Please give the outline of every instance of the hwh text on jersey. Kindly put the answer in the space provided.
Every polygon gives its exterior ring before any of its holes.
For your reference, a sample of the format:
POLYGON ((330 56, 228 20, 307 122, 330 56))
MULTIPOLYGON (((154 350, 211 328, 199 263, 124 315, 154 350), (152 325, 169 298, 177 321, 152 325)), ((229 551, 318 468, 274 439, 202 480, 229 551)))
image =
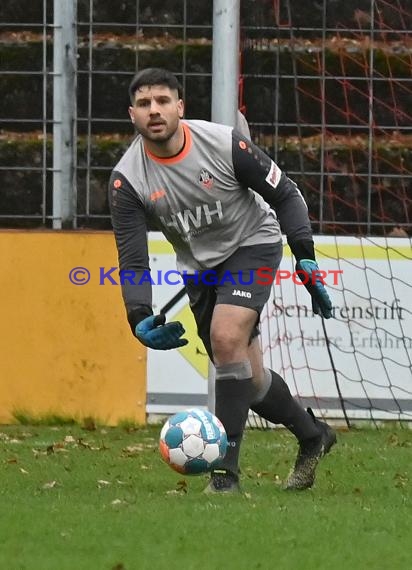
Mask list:
POLYGON ((160 220, 163 225, 169 227, 173 227, 181 234, 185 234, 194 229, 198 229, 203 225, 211 225, 213 222, 213 217, 217 216, 220 221, 223 217, 223 211, 221 201, 219 200, 214 203, 215 209, 207 204, 198 205, 194 210, 186 209, 171 215, 169 219, 167 219, 160 215, 160 220))

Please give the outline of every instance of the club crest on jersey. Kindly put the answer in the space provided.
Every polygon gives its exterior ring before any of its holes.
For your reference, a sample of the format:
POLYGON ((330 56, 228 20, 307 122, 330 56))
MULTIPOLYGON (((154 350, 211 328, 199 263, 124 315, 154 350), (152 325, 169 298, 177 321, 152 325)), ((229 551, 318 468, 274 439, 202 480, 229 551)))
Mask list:
POLYGON ((209 190, 212 188, 214 180, 212 175, 204 167, 200 172, 198 178, 199 183, 207 189, 209 190))

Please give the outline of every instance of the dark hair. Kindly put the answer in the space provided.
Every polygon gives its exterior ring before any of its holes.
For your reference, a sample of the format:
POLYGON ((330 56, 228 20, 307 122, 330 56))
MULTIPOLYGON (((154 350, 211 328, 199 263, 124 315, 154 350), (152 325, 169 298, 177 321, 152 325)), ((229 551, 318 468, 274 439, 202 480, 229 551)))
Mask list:
POLYGON ((129 90, 130 99, 133 105, 136 91, 144 86, 148 86, 159 85, 166 86, 173 90, 177 90, 179 98, 182 98, 183 89, 181 85, 175 76, 170 72, 161 68, 147 68, 138 72, 133 78, 130 84, 129 90))

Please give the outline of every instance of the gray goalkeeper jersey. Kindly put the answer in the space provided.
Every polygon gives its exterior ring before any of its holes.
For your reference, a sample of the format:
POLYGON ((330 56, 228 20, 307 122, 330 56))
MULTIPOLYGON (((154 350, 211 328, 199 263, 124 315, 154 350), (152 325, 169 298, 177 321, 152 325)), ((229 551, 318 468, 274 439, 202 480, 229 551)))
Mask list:
POLYGON ((175 249, 179 272, 185 270, 189 272, 214 267, 226 259, 240 246, 279 241, 281 237, 280 228, 274 213, 259 195, 241 186, 235 175, 232 162, 232 129, 226 126, 199 121, 185 121, 183 125, 186 139, 184 149, 178 156, 171 159, 160 159, 145 151, 142 138, 138 136, 115 168, 116 172, 121 173, 132 186, 145 210, 148 219, 152 225, 157 225, 175 249))
MULTIPOLYGON (((197 120, 182 120, 185 136, 185 145, 175 157, 160 158, 153 155, 145 148, 142 136, 137 136, 112 172, 109 191, 112 220, 119 256, 120 269, 139 273, 149 269, 147 246, 147 229, 155 229, 162 231, 175 250, 179 271, 193 272, 216 267, 241 246, 278 242, 281 238, 281 225, 293 250, 293 244, 313 239, 305 202, 296 186, 266 154, 238 131, 228 126, 197 120)), ((142 287, 126 288, 122 290, 128 310, 134 306, 152 304, 142 287)))

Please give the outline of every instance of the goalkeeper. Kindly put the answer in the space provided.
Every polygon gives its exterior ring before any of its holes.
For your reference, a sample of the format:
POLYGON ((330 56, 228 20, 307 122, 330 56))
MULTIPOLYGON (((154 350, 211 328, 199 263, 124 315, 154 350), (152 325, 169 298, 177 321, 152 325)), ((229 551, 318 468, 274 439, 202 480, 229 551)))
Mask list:
POLYGON ((258 327, 260 314, 271 293, 271 285, 259 285, 249 276, 262 267, 277 270, 282 256, 282 231, 286 235, 298 269, 310 275, 307 285, 314 312, 330 319, 332 304, 321 279, 311 279, 318 269, 307 208, 299 189, 268 156, 239 131, 231 127, 199 120, 183 120, 184 105, 180 86, 175 76, 163 69, 149 68, 139 72, 131 81, 129 114, 138 134, 113 170, 109 186, 109 199, 122 279, 122 292, 131 329, 139 341, 149 348, 160 350, 174 349, 187 343, 182 324, 178 322, 165 323, 164 315, 153 315, 151 286, 146 278, 139 286, 139 277, 149 270, 147 235, 148 228, 161 230, 175 249, 178 269, 185 277, 185 285, 200 336, 216 369, 215 412, 225 427, 229 442, 228 451, 219 468, 212 472, 207 491, 219 493, 239 491, 239 451, 249 408, 273 424, 282 424, 296 436, 299 446, 297 458, 285 485, 286 489, 306 489, 313 485, 318 461, 335 443, 336 435, 327 424, 316 419, 310 409, 304 410, 292 396, 286 383, 279 374, 264 367, 258 340, 258 327), (209 284, 206 278, 211 269, 218 278, 209 284))

